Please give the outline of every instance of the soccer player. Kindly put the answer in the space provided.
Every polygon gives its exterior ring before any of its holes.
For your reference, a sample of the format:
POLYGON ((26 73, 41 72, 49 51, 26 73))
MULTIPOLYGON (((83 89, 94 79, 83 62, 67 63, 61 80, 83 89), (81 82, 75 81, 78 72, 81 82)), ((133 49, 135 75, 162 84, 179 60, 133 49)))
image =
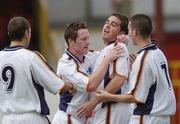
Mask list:
POLYGON ((170 118, 169 116, 174 114, 176 110, 176 102, 174 93, 171 81, 169 77, 168 66, 166 58, 162 51, 156 47, 156 43, 153 42, 151 38, 152 28, 152 22, 150 18, 146 15, 138 14, 131 17, 129 24, 129 36, 132 38, 133 44, 139 47, 138 55, 133 65, 132 70, 130 77, 130 85, 131 89, 129 94, 120 95, 116 95, 110 94, 102 90, 97 96, 103 101, 107 101, 107 100, 119 102, 124 102, 135 103, 133 115, 131 119, 130 124, 142 124, 140 123, 149 124, 170 124, 170 118))
MULTIPOLYGON (((108 69, 105 76, 103 80, 98 88, 98 90, 103 89, 107 91, 107 92, 120 94, 122 93, 126 93, 128 90, 128 86, 127 81, 129 69, 129 64, 128 55, 129 57, 128 51, 125 44, 123 43, 117 43, 116 41, 118 36, 123 34, 127 34, 128 32, 128 18, 122 15, 114 13, 110 16, 107 19, 104 25, 102 32, 102 36, 104 43, 105 47, 101 50, 96 62, 94 69, 95 71, 100 64, 101 64, 103 56, 106 56, 108 50, 112 48, 117 44, 124 48, 124 52, 120 54, 123 55, 109 65, 108 69)), ((88 102, 87 102, 81 106, 78 110, 78 116, 83 117, 86 112, 87 111, 91 111, 95 108, 94 113, 95 111, 95 115, 90 119, 92 124, 111 124, 109 123, 116 124, 127 124, 129 121, 131 114, 131 109, 129 104, 123 103, 114 103, 112 102, 99 104, 99 101, 95 98, 91 98, 93 99, 88 102)))
POLYGON ((70 123, 75 124, 83 124, 87 121, 85 117, 81 118, 78 118, 76 112, 78 107, 85 102, 88 101, 89 95, 89 93, 97 88, 103 79, 109 63, 114 60, 118 57, 120 56, 120 46, 118 45, 115 47, 109 50, 107 56, 106 56, 102 58, 103 60, 101 64, 96 71, 92 73, 93 68, 96 61, 97 54, 89 51, 89 33, 87 27, 84 23, 80 22, 73 22, 66 28, 64 36, 68 47, 66 51, 60 59, 58 63, 57 74, 58 75, 64 80, 66 80, 70 82, 74 82, 77 87, 77 92, 75 95, 71 95, 68 91, 64 93, 60 94, 60 100, 59 109, 55 115, 53 119, 53 124, 67 123, 70 124, 70 123))
POLYGON ((46 124, 50 123, 46 116, 50 113, 48 106, 45 99, 44 88, 50 92, 54 94, 60 93, 68 90, 73 88, 71 84, 66 83, 57 76, 56 75, 47 64, 46 62, 40 53, 28 50, 27 48, 29 44, 31 36, 31 28, 29 22, 23 17, 14 17, 9 21, 8 26, 8 34, 11 41, 10 46, 3 49, 0 53, 0 110, 3 114, 2 124, 46 124))

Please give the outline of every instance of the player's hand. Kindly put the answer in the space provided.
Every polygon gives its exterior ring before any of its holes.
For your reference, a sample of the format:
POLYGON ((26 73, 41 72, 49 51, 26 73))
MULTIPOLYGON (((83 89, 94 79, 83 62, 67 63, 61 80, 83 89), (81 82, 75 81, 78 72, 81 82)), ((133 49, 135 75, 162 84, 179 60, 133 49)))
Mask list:
POLYGON ((136 54, 132 53, 129 55, 129 63, 130 61, 129 65, 130 69, 132 69, 132 65, 134 62, 136 58, 136 54))
POLYGON ((71 89, 69 91, 71 95, 75 95, 77 91, 76 85, 73 84, 75 83, 70 83, 71 85, 71 89))
POLYGON ((128 35, 124 35, 120 34, 122 35, 118 35, 116 41, 116 42, 120 43, 124 43, 124 44, 128 45, 129 37, 128 35))
POLYGON ((110 96, 110 92, 109 94, 108 92, 103 90, 98 90, 100 91, 96 91, 96 95, 97 99, 101 102, 107 102, 111 100, 109 100, 110 96))
POLYGON ((125 51, 123 47, 118 44, 115 46, 111 49, 110 48, 105 57, 106 60, 107 58, 109 62, 111 62, 115 60, 119 57, 122 57, 124 52, 125 51))
POLYGON ((97 99, 93 99, 91 100, 87 102, 86 102, 79 107, 77 111, 77 117, 81 118, 84 117, 88 116, 88 113, 92 112, 94 108, 95 108, 98 103, 98 100, 97 99))

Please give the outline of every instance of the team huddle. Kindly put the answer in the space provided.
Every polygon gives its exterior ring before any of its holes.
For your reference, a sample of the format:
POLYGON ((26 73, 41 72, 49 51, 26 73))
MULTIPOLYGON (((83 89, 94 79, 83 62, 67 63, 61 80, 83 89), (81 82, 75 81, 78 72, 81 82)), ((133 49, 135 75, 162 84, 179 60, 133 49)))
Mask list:
POLYGON ((67 48, 63 56, 59 59, 56 73, 52 70, 43 57, 39 52, 28 50, 31 34, 31 28, 29 22, 23 17, 15 17, 10 20, 8 24, 8 33, 11 43, 9 47, 5 47, 0 53, 0 110, 3 114, 2 124, 49 124, 51 123, 46 116, 50 114, 50 110, 45 99, 44 89, 54 94, 59 94, 60 98, 59 107, 52 121, 52 124, 170 124, 170 116, 176 113, 176 102, 172 84, 169 77, 168 64, 165 56, 161 50, 156 46, 158 42, 151 40, 152 30, 152 21, 147 15, 141 14, 136 14, 129 19, 125 16, 114 13, 107 18, 102 30, 102 36, 104 47, 99 51, 89 51, 89 32, 85 23, 81 22, 73 22, 66 27, 64 36, 67 46, 67 48), (139 48, 136 55, 128 53, 127 45, 130 38, 132 43, 139 48))

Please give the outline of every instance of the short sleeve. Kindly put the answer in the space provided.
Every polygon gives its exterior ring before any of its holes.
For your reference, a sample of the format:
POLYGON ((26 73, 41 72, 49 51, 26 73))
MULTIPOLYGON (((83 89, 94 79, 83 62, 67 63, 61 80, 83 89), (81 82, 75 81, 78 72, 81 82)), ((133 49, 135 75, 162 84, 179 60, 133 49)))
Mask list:
POLYGON ((67 61, 63 60, 65 61, 59 61, 57 70, 57 74, 64 80, 70 82, 75 83, 75 86, 76 84, 78 90, 81 91, 85 91, 86 93, 87 89, 87 86, 89 82, 89 78, 88 75, 87 75, 79 70, 78 64, 70 60, 71 61, 65 60, 67 61))
POLYGON ((123 76, 127 78, 128 78, 129 66, 129 59, 128 61, 129 54, 127 49, 125 45, 123 44, 119 44, 123 47, 124 51, 125 52, 121 53, 121 56, 110 65, 110 70, 113 71, 111 70, 115 71, 115 73, 121 76, 123 76))
POLYGON ((64 86, 64 81, 59 78, 49 66, 46 62, 42 56, 42 55, 35 53, 35 54, 31 62, 31 72, 34 78, 35 82, 39 84, 43 87, 50 92, 54 94, 58 93, 64 86))

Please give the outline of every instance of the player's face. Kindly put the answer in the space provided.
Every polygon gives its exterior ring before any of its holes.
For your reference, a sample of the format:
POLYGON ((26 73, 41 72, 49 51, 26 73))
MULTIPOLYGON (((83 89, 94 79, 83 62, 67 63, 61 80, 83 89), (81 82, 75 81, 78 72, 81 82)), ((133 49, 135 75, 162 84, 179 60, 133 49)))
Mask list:
POLYGON ((136 29, 133 29, 131 25, 131 22, 129 22, 128 27, 128 36, 132 39, 133 45, 137 45, 136 40, 136 36, 135 38, 136 34, 136 29))
POLYGON ((111 42, 116 40, 118 35, 119 35, 121 29, 120 24, 121 23, 119 19, 118 18, 114 16, 110 16, 106 21, 103 27, 102 34, 102 35, 104 42, 111 42))
POLYGON ((89 31, 86 29, 80 29, 79 31, 78 29, 76 41, 74 43, 73 49, 75 50, 77 54, 82 55, 87 54, 87 53, 89 50, 89 31))

